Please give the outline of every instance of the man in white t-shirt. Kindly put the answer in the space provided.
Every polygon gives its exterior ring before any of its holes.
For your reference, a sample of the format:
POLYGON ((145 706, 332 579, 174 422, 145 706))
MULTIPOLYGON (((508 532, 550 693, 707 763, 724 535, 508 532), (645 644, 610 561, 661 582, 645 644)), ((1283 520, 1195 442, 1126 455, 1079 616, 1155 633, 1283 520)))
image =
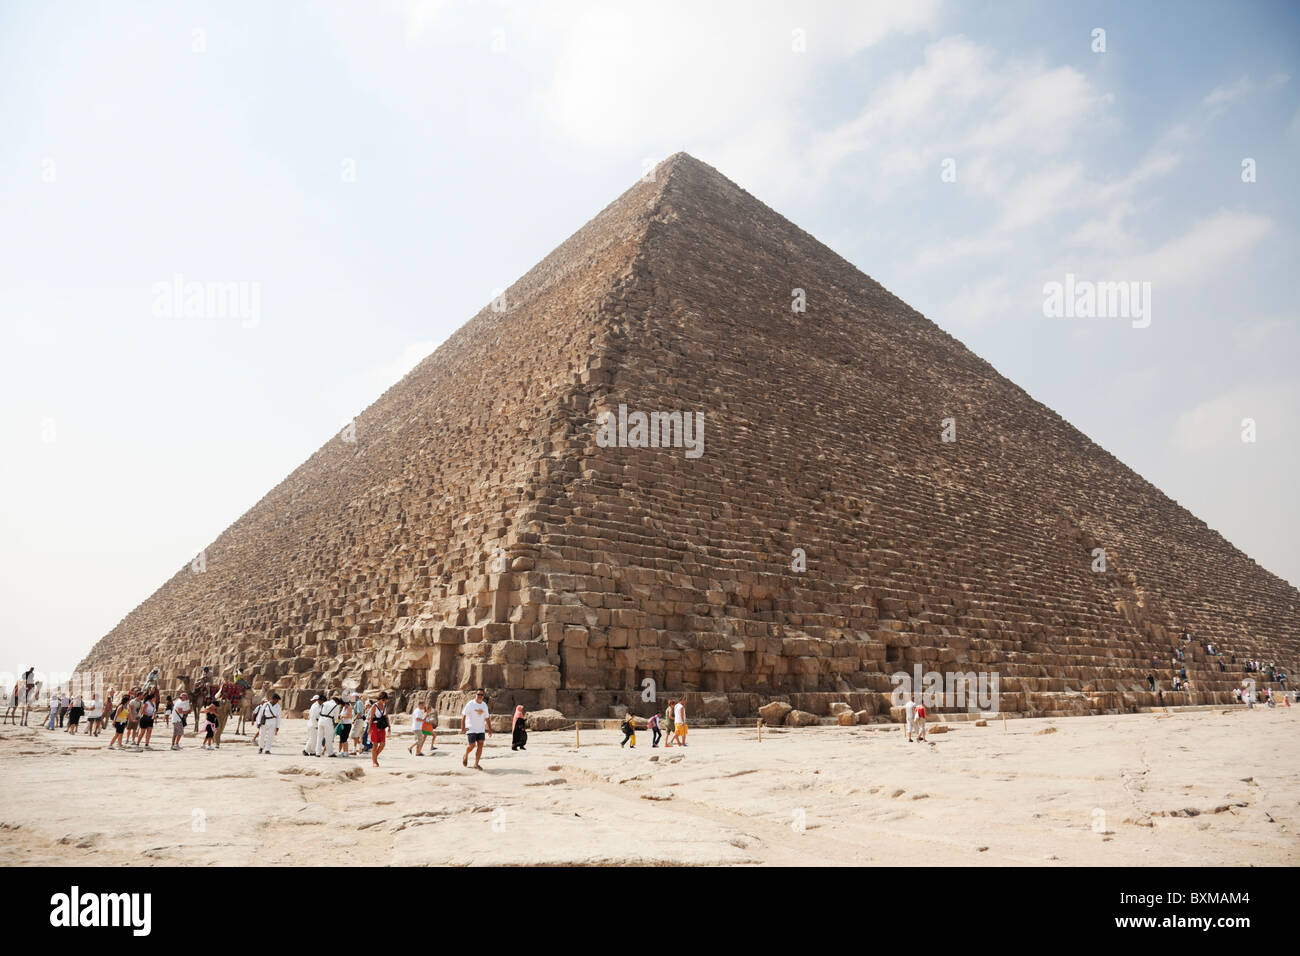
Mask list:
POLYGON ((411 720, 411 728, 414 739, 408 747, 408 753, 412 753, 416 756, 422 756, 425 737, 423 730, 423 725, 426 717, 426 713, 417 699, 414 705, 411 720))
POLYGON ((907 741, 912 742, 914 730, 916 705, 914 697, 911 697, 904 706, 907 741))
POLYGON ((180 742, 183 736, 186 716, 192 708, 192 704, 186 692, 181 692, 179 698, 173 703, 172 718, 172 729, 173 733, 172 750, 182 750, 180 742))
POLYGON ((467 735, 468 744, 462 762, 463 766, 468 766, 468 758, 471 752, 475 751, 475 761, 474 769, 482 769, 480 763, 485 737, 491 735, 488 707, 485 701, 485 690, 479 689, 472 700, 466 703, 462 711, 462 723, 467 735))

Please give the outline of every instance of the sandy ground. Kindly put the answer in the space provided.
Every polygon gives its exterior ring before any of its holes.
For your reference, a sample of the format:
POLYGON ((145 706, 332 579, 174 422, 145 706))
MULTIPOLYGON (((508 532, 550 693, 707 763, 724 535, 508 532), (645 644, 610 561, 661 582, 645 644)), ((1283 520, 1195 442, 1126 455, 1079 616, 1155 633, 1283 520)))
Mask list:
POLYGON ((461 766, 463 736, 443 735, 434 756, 408 756, 409 734, 396 735, 376 770, 368 758, 334 759, 301 757, 306 721, 288 721, 273 756, 258 755, 249 738, 228 737, 221 751, 209 754, 187 734, 184 751, 107 752, 108 732, 97 738, 0 725, 0 763, 6 788, 0 812, 0 843, 9 865, 154 863, 163 864, 647 864, 1196 865, 1295 864, 1300 823, 1300 708, 1288 708, 1029 720, 992 721, 985 727, 954 723, 927 744, 907 743, 899 726, 766 730, 758 743, 754 728, 692 729, 688 749, 650 749, 648 734, 639 733, 636 750, 620 750, 618 731, 583 731, 579 749, 572 732, 532 733, 527 752, 511 753, 507 734, 489 739, 481 773, 461 766))

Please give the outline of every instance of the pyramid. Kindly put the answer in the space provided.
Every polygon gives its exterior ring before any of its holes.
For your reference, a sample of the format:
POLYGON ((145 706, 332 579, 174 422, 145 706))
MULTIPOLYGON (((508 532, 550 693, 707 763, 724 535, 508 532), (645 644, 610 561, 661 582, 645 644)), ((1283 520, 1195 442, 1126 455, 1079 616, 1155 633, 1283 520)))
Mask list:
POLYGON ((1115 712, 1158 703, 1145 678, 1154 671, 1167 691, 1172 647, 1183 644, 1194 690, 1164 703, 1227 703, 1247 657, 1292 664, 1300 647, 1299 594, 862 272, 703 163, 678 153, 623 194, 445 342, 204 549, 201 571, 187 564, 97 643, 81 666, 122 687, 159 665, 166 683, 208 665, 225 674, 241 663, 259 688, 278 688, 292 710, 313 690, 347 685, 397 694, 399 708, 432 693, 441 712, 455 711, 470 688, 487 686, 494 709, 556 707, 568 716, 608 717, 627 706, 645 713, 644 688, 687 700, 695 721, 748 718, 774 698, 823 716, 836 701, 886 720, 894 672, 998 673, 1002 710, 1027 714, 1115 712), (1206 659, 1202 641, 1223 651, 1226 670, 1206 659))

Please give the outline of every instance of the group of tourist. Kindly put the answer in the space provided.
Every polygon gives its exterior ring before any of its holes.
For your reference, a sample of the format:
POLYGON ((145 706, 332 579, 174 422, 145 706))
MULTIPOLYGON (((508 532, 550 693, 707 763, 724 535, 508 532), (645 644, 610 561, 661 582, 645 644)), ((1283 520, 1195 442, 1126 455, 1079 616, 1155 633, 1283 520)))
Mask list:
MULTIPOLYGON (((657 748, 666 737, 665 748, 677 745, 687 747, 686 736, 689 730, 686 719, 685 701, 669 700, 665 713, 657 711, 646 719, 646 729, 652 733, 651 748, 657 748)), ((619 747, 627 745, 634 749, 636 745, 637 716, 629 711, 621 720, 620 727, 624 735, 619 747)))

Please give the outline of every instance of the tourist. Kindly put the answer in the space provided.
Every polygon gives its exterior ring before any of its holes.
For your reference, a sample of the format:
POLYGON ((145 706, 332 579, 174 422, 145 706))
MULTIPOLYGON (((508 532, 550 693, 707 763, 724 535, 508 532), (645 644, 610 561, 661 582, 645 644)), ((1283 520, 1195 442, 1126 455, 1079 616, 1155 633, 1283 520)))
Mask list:
POLYGON ((652 734, 652 749, 657 748, 662 737, 660 726, 660 714, 656 711, 647 721, 647 728, 652 734))
POLYGON ((70 708, 71 701, 67 692, 62 692, 59 697, 58 725, 61 729, 64 725, 65 716, 70 708))
POLYGON ((219 712, 215 701, 210 701, 204 711, 204 737, 203 750, 215 750, 214 742, 215 735, 219 721, 219 712))
POLYGON ((193 706, 186 691, 182 691, 173 706, 172 721, 172 729, 173 737, 171 750, 178 751, 182 749, 181 742, 185 728, 187 716, 193 706))
POLYGON ((512 750, 526 750, 527 736, 527 723, 524 709, 522 705, 517 705, 512 722, 512 750))
POLYGON ((144 750, 151 750, 150 742, 157 708, 155 698, 151 695, 143 701, 139 723, 144 750))
POLYGON ((78 732, 80 720, 84 712, 84 700, 81 694, 77 694, 71 699, 67 716, 67 726, 66 733, 74 735, 78 732))
POLYGON ((336 732, 339 738, 339 752, 341 756, 348 757, 352 756, 349 750, 349 741, 354 720, 354 714, 352 704, 339 699, 340 704, 336 732))
POLYGON ((335 725, 334 721, 342 707, 341 701, 328 697, 322 700, 318 717, 317 734, 319 745, 312 750, 315 755, 319 755, 322 746, 328 758, 336 757, 334 746, 335 725))
POLYGON ((913 696, 905 703, 904 712, 907 738, 907 742, 912 742, 914 733, 916 708, 915 697, 913 696))
POLYGON ((1191 703, 1192 683, 1189 679, 1183 681, 1183 689, 1189 696, 1189 703, 1191 703))
POLYGON ((369 733, 368 708, 364 705, 358 692, 353 691, 351 696, 354 719, 354 728, 357 723, 361 723, 361 735, 359 739, 364 753, 370 752, 371 748, 369 733))
POLYGON ((307 738, 302 751, 303 756, 318 756, 317 738, 319 718, 321 709, 321 696, 317 694, 312 696, 308 719, 307 738))
POLYGON ((1147 680, 1149 687, 1150 692, 1155 692, 1156 680, 1154 675, 1149 673, 1147 680))
POLYGON ((48 715, 45 724, 46 729, 51 730, 55 730, 58 723, 59 706, 59 698, 57 694, 51 692, 48 703, 48 715))
POLYGON ((468 759, 471 752, 475 752, 475 761, 474 769, 481 770, 481 758, 486 735, 491 735, 488 706, 485 701, 485 690, 479 689, 472 700, 468 701, 462 709, 462 721, 467 737, 467 746, 462 762, 463 766, 468 766, 468 759))
POLYGON ((260 735, 258 753, 270 754, 281 719, 282 714, 279 702, 281 698, 278 693, 274 693, 269 700, 263 701, 254 713, 254 723, 260 735))
POLYGON ((139 731, 139 722, 143 709, 143 692, 137 688, 132 690, 129 705, 129 712, 127 728, 127 738, 133 747, 138 745, 139 731))
POLYGON ((674 701, 670 699, 664 712, 664 716, 663 720, 665 736, 665 749, 669 748, 673 745, 674 739, 674 701))
POLYGON ((426 711, 424 719, 421 726, 421 735, 428 738, 430 754, 436 749, 436 741, 437 735, 435 726, 436 716, 433 712, 435 704, 435 700, 431 697, 428 702, 429 710, 426 711))
POLYGON ((632 748, 635 749, 635 716, 629 711, 624 717, 620 727, 624 734, 623 740, 620 743, 621 749, 630 739, 632 748))
POLYGON ((921 703, 917 705, 915 716, 915 724, 917 736, 917 742, 925 741, 926 737, 925 733, 926 727, 926 710, 923 699, 921 703))
POLYGON ((92 692, 89 698, 86 702, 86 708, 85 715, 87 722, 87 728, 86 732, 87 736, 98 736, 102 719, 102 705, 92 692))
POLYGON ((674 735, 679 746, 686 746, 686 737, 688 729, 684 700, 679 700, 675 706, 674 721, 674 735))
POLYGON ((107 749, 112 750, 116 744, 119 750, 124 750, 123 738, 126 731, 129 717, 129 695, 124 695, 113 714, 114 735, 111 739, 107 749))
POLYGON ((425 719, 425 712, 417 700, 413 709, 411 719, 411 729, 413 736, 413 741, 408 747, 408 754, 414 753, 417 757, 422 755, 425 738, 423 730, 425 719))
POLYGON ((373 766, 378 767, 378 758, 386 746, 386 734, 389 727, 389 720, 387 714, 387 693, 381 691, 377 699, 371 707, 368 720, 369 728, 369 738, 373 748, 371 752, 373 766))

